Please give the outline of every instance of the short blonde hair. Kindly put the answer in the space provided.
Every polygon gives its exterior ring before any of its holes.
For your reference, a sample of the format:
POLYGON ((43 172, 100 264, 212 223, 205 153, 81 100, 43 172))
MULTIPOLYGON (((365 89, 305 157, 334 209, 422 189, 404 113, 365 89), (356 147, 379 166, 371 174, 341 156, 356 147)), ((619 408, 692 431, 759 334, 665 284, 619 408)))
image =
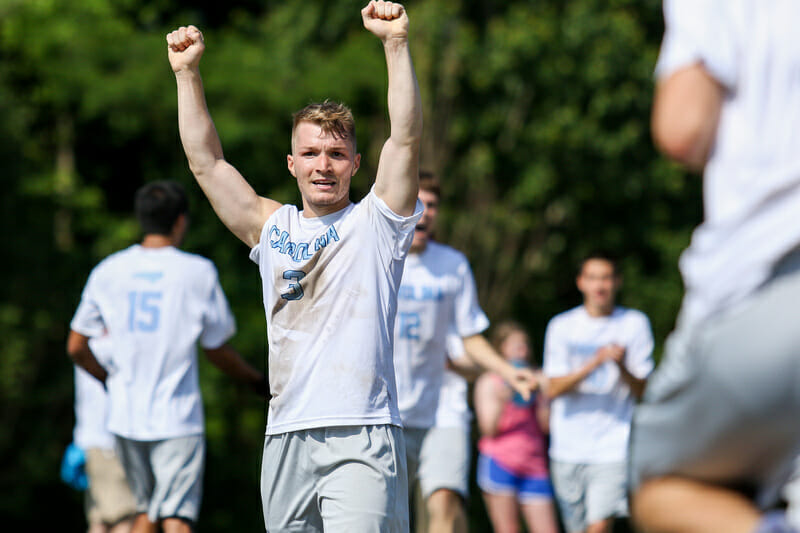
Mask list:
POLYGON ((351 140, 354 151, 356 151, 356 143, 355 122, 351 111, 346 105, 326 100, 322 102, 310 104, 293 114, 292 136, 291 141, 293 150, 296 129, 301 122, 310 122, 320 126, 323 132, 338 138, 351 140))
POLYGON ((530 336, 522 325, 516 321, 508 320, 501 323, 495 327, 491 338, 492 340, 492 344, 498 352, 502 353, 501 350, 502 345, 510 335, 516 332, 522 333, 525 337, 530 349, 531 341, 530 336))

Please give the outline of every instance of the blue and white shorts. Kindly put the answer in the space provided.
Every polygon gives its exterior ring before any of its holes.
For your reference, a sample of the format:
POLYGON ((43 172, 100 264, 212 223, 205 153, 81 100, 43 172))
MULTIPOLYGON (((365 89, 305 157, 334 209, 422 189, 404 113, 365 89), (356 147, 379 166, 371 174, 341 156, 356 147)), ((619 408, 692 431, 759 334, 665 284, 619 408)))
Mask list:
POLYGON ((516 495, 518 500, 523 503, 538 500, 549 500, 553 498, 553 491, 551 483, 547 476, 520 476, 509 471, 488 455, 480 454, 478 459, 477 472, 477 483, 482 491, 489 494, 509 494, 516 495))

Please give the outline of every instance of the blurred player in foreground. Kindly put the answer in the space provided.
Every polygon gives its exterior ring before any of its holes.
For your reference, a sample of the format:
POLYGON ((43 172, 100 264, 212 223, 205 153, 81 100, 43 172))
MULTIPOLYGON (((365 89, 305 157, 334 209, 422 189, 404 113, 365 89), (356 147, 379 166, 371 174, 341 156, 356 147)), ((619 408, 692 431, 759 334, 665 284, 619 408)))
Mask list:
POLYGON ((800 294, 800 127, 800 31, 800 3, 790 0, 767 2, 752 0, 669 0, 664 3, 666 30, 656 71, 658 79, 652 114, 653 135, 658 146, 670 157, 692 169, 703 170, 705 218, 679 262, 687 290, 676 327, 667 344, 665 358, 649 383, 644 402, 636 411, 632 441, 633 514, 639 527, 648 532, 679 532, 772 533, 796 531, 800 524, 789 525, 782 512, 760 513, 774 504, 800 447, 800 329, 795 318, 800 294))

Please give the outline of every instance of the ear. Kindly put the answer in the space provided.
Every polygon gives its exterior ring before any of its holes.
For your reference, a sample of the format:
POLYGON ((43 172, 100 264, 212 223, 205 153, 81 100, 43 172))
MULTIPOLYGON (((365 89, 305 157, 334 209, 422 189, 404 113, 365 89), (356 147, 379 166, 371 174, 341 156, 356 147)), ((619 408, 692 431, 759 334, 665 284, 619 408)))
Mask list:
POLYGON ((287 154, 287 167, 289 171, 295 178, 297 177, 295 171, 294 166, 293 157, 291 154, 287 154))
POLYGON ((360 167, 361 156, 360 152, 355 155, 354 162, 351 177, 355 175, 360 167))

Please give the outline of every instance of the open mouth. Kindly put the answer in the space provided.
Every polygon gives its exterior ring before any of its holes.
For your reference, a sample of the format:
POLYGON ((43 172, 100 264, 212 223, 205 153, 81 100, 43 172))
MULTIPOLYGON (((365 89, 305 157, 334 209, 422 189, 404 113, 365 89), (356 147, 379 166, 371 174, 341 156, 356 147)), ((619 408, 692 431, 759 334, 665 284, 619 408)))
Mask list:
POLYGON ((313 180, 312 183, 315 187, 326 189, 333 188, 335 184, 335 181, 331 180, 321 179, 316 179, 318 180, 313 180))

